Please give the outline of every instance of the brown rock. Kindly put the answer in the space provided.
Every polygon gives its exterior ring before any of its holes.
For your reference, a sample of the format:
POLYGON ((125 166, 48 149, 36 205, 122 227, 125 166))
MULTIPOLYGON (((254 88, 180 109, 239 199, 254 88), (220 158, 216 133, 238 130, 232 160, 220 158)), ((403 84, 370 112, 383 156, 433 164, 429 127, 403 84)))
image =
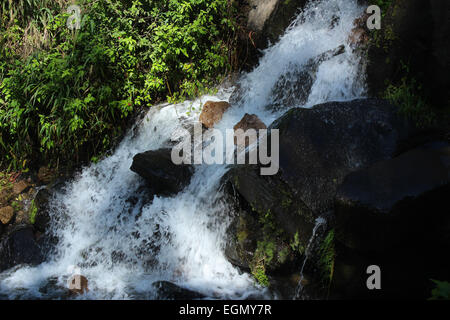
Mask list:
MULTIPOLYGON (((251 114, 251 115, 246 113, 239 123, 234 126, 235 135, 234 140, 234 145, 238 145, 238 140, 243 142, 244 137, 241 137, 250 129, 258 130, 263 129, 267 129, 267 127, 255 114, 251 114), (244 134, 235 132, 239 129, 242 129, 244 132, 244 134)), ((249 138, 245 140, 245 146, 249 146, 248 145, 253 143, 254 141, 254 136, 253 138, 249 137, 249 138)), ((240 144, 239 144, 240 146, 244 146, 240 144)))
POLYGON ((0 222, 5 225, 9 223, 12 219, 14 215, 14 210, 11 206, 7 206, 0 209, 0 222))
POLYGON ((69 279, 68 283, 69 291, 71 295, 83 294, 88 292, 89 291, 88 286, 88 280, 85 276, 76 274, 78 275, 74 275, 69 279))
POLYGON ((199 119, 202 124, 207 128, 211 128, 222 119, 223 115, 227 109, 231 106, 228 102, 224 101, 219 102, 207 101, 204 105, 199 119))
POLYGON ((28 223, 30 220, 29 213, 22 210, 19 211, 18 211, 16 216, 15 223, 17 224, 28 223))
POLYGON ((4 204, 5 205, 6 205, 12 196, 11 190, 6 188, 0 191, 0 205, 4 204))
POLYGON ((15 183, 13 187, 13 190, 14 194, 18 195, 22 193, 27 189, 29 188, 29 184, 24 180, 22 180, 20 181, 15 183))
POLYGON ((50 184, 48 183, 52 182, 55 177, 55 171, 46 167, 41 167, 38 172, 38 178, 41 182, 45 184, 50 184))
POLYGON ((370 16, 366 13, 365 13, 360 17, 356 19, 355 18, 354 24, 355 28, 352 31, 350 35, 348 40, 351 44, 356 45, 361 44, 365 44, 368 42, 369 38, 367 34, 367 30, 366 23, 370 16))

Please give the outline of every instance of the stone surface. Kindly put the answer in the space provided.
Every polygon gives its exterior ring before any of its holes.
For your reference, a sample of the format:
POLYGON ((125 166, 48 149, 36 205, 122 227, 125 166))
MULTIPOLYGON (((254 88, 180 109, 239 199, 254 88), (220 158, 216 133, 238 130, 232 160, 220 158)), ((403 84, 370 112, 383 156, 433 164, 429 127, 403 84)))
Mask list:
POLYGON ((31 209, 35 211, 34 226, 36 230, 40 232, 45 233, 47 230, 50 223, 50 217, 48 203, 52 195, 52 191, 47 188, 42 188, 44 189, 39 190, 34 199, 34 206, 36 207, 31 209))
POLYGON ((235 145, 244 146, 245 147, 254 143, 256 139, 250 138, 246 139, 245 134, 247 130, 252 129, 256 130, 257 135, 259 133, 258 130, 267 129, 267 126, 259 119, 257 115, 253 114, 252 115, 246 113, 242 119, 233 128, 235 132, 234 142, 235 145), (236 131, 240 129, 244 132, 236 132, 236 131))
POLYGON ((190 165, 177 165, 172 162, 171 155, 171 149, 159 149, 137 154, 133 159, 131 170, 135 172, 147 180, 148 183, 155 193, 164 195, 177 193, 182 190, 185 186, 189 184, 193 171, 193 167, 190 165))
POLYGON ((85 276, 77 274, 71 277, 68 282, 69 294, 72 295, 81 295, 86 293, 89 291, 88 284, 88 280, 85 276))
POLYGON ((29 188, 29 184, 24 180, 23 180, 16 182, 13 187, 13 190, 14 194, 18 195, 24 192, 29 188))
POLYGON ((349 173, 394 156, 403 140, 407 138, 413 129, 406 120, 398 116, 396 107, 383 100, 364 99, 346 102, 334 102, 318 105, 310 109, 297 108, 290 110, 270 127, 279 129, 280 137, 279 147, 280 155, 280 171, 274 176, 261 176, 259 166, 235 166, 230 170, 228 178, 236 191, 248 204, 251 208, 262 216, 269 215, 276 226, 292 239, 296 236, 300 253, 307 246, 317 217, 334 209, 334 197, 338 187, 349 173))
POLYGON ((44 261, 44 255, 36 241, 35 241, 33 228, 29 226, 17 226, 7 234, 3 238, 0 244, 0 272, 20 264, 26 264, 35 265, 44 261))
POLYGON ((14 215, 14 209, 10 206, 5 206, 7 207, 0 208, 0 222, 4 225, 10 223, 14 215))
POLYGON ((204 105, 201 112, 199 120, 206 128, 211 128, 222 119, 223 115, 228 108, 230 108, 230 104, 225 101, 215 102, 211 101, 207 101, 204 105))
POLYGON ((152 284, 152 285, 156 290, 158 299, 167 300, 190 300, 201 299, 205 297, 205 296, 197 292, 178 286, 177 285, 167 281, 159 281, 152 284))
POLYGON ((351 249, 367 252, 397 250, 405 244, 405 240, 410 244, 423 241, 423 237, 431 237, 431 234, 436 235, 436 227, 449 224, 450 220, 444 208, 449 206, 446 195, 450 194, 450 170, 448 166, 450 162, 450 147, 436 150, 416 149, 408 152, 396 158, 377 163, 368 168, 349 174, 338 189, 336 197, 336 228, 338 240, 351 249))

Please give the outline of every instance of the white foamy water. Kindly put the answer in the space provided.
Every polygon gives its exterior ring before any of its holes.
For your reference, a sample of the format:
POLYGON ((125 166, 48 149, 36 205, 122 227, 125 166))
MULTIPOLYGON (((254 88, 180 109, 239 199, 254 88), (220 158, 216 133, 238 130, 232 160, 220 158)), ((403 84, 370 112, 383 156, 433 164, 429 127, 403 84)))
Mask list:
MULTIPOLYGON (((20 266, 0 274, 0 297, 15 298, 66 298, 66 283, 76 265, 89 280, 89 292, 78 299, 157 299, 152 282, 164 280, 201 293, 211 299, 244 299, 250 297, 278 298, 268 290, 259 287, 250 275, 239 271, 228 262, 224 254, 225 234, 230 221, 230 209, 219 190, 220 180, 227 170, 226 165, 197 166, 190 184, 180 193, 171 197, 157 197, 149 201, 144 181, 129 169, 135 154, 168 146, 168 141, 182 129, 182 123, 197 122, 201 105, 208 100, 229 100, 231 91, 222 88, 216 96, 205 96, 193 102, 153 107, 142 122, 130 131, 112 155, 86 168, 52 200, 52 223, 51 232, 60 239, 56 249, 46 262, 36 267, 20 266)), ((224 116, 217 128, 223 131, 232 128, 247 113, 257 114, 268 126, 290 107, 307 107, 330 100, 346 100, 360 97, 364 92, 364 85, 357 80, 359 59, 348 46, 347 41, 353 22, 364 10, 349 0, 323 0, 312 4, 298 17, 278 43, 266 50, 257 68, 240 78, 241 98, 224 116), (295 69, 300 69, 314 57, 345 44, 345 52, 321 63, 314 74, 314 81, 306 103, 289 105, 283 110, 273 112, 266 107, 275 102, 271 92, 280 77, 295 69)))

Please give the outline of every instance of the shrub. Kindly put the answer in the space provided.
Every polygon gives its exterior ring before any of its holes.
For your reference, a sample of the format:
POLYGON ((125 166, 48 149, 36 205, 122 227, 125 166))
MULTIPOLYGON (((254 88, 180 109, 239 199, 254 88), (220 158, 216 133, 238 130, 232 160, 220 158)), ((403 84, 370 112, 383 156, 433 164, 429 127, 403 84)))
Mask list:
POLYGON ((165 99, 175 100, 198 95, 214 84, 223 75, 230 71, 228 56, 228 49, 234 36, 234 27, 230 19, 233 9, 227 0, 174 0, 170 1, 130 0, 83 0, 78 2, 82 10, 81 30, 69 30, 66 25, 69 14, 65 13, 67 2, 62 0, 31 0, 15 7, 16 14, 10 17, 8 4, 1 7, 0 37, 2 44, 0 55, 0 140, 1 165, 14 169, 22 169, 25 160, 31 160, 35 163, 72 164, 98 156, 110 149, 126 127, 127 121, 136 108, 147 106, 165 99), (31 25, 35 31, 30 34, 31 25))

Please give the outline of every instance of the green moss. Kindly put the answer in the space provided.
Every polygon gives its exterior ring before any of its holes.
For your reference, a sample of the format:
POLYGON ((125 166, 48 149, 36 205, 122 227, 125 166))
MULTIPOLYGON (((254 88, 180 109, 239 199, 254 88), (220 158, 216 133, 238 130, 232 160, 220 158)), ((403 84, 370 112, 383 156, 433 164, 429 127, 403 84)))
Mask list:
POLYGON ((237 233, 237 238, 239 243, 243 243, 248 237, 248 234, 246 230, 242 230, 237 233))
POLYGON ((436 115, 432 109, 424 96, 423 89, 422 87, 415 78, 409 76, 409 68, 407 65, 403 64, 402 68, 405 75, 401 80, 399 84, 388 84, 387 88, 383 94, 384 98, 388 100, 399 107, 399 112, 413 121, 420 127, 426 127, 432 125, 436 120, 436 115))
POLYGON ((30 223, 33 224, 35 223, 36 219, 36 217, 38 209, 36 205, 35 206, 35 202, 34 199, 31 203, 30 210, 30 223))
POLYGON ((281 264, 285 263, 290 253, 290 251, 289 247, 284 247, 278 254, 278 262, 281 264))
POLYGON ((290 245, 293 251, 297 251, 298 253, 303 254, 305 253, 306 249, 304 245, 302 245, 300 240, 298 231, 297 231, 292 242, 291 241, 290 245))
POLYGON ((266 274, 264 265, 257 265, 252 271, 252 275, 253 275, 260 285, 267 287, 270 285, 269 280, 266 274))
POLYGON ((11 203, 11 207, 16 211, 20 211, 23 207, 20 201, 14 201, 11 203))

